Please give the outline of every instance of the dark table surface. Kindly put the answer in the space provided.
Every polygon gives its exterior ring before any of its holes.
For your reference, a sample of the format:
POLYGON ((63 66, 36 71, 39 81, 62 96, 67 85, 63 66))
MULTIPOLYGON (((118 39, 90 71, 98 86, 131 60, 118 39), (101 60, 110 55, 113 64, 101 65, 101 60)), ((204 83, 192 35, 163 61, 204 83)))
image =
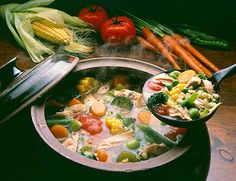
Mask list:
MULTIPOLYGON (((208 173, 207 181, 233 181, 236 177, 236 165, 235 161, 236 153, 236 119, 235 115, 236 109, 236 75, 224 81, 221 85, 221 95, 223 104, 218 110, 216 114, 207 123, 207 128, 209 133, 210 143, 208 141, 208 135, 204 126, 195 130, 197 136, 193 137, 193 147, 184 155, 175 161, 153 172, 145 172, 146 177, 141 173, 126 175, 119 174, 119 178, 125 180, 142 180, 149 176, 154 176, 160 180, 205 180, 208 173)), ((28 107, 13 118, 0 126, 1 147, 0 148, 0 180, 41 180, 48 177, 52 180, 60 180, 70 178, 74 178, 79 179, 81 176, 89 178, 94 178, 106 180, 111 179, 116 180, 117 177, 112 177, 109 173, 97 172, 93 172, 88 168, 81 167, 71 162, 52 151, 40 138, 34 128, 30 115, 30 108, 28 107), (93 173, 94 177, 88 173, 93 173)), ((19 57, 17 61, 17 66, 23 70, 34 66, 26 52, 19 47, 9 33, 5 30, 0 30, 0 66, 15 56, 19 57)), ((225 51, 213 50, 197 47, 200 51, 215 63, 220 69, 236 63, 236 40, 231 41, 231 50, 225 51)), ((142 59, 151 63, 159 65, 158 61, 146 52, 142 52, 138 54, 126 54, 125 56, 142 59)), ((106 55, 107 51, 102 53, 106 55)))

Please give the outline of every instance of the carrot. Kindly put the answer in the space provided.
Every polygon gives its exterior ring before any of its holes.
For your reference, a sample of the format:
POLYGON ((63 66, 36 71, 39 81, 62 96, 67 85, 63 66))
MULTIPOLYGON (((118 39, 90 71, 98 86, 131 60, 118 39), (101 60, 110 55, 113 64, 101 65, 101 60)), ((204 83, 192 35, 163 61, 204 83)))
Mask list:
POLYGON ((138 120, 142 122, 144 124, 149 125, 151 118, 151 113, 146 111, 142 111, 138 113, 138 120))
POLYGON ((179 44, 169 35, 166 35, 162 38, 164 42, 165 43, 179 56, 186 62, 186 64, 197 72, 202 72, 204 73, 209 77, 213 76, 211 75, 213 74, 200 63, 197 60, 193 55, 186 50, 179 44))
POLYGON ((55 125, 51 127, 50 130, 53 135, 57 138, 63 138, 68 137, 69 134, 68 131, 64 126, 60 125, 55 125))
POLYGON ((177 42, 185 48, 197 58, 198 58, 199 61, 204 64, 208 67, 215 72, 219 71, 219 68, 217 67, 209 60, 197 50, 184 38, 180 35, 178 34, 174 34, 173 37, 177 42))
POLYGON ((70 107, 77 104, 81 104, 81 102, 76 98, 72 98, 68 104, 66 105, 69 107, 70 107))
POLYGON ((146 49, 151 51, 156 52, 160 54, 159 50, 146 40, 142 37, 138 36, 136 38, 139 44, 140 44, 146 49))
POLYGON ((104 162, 106 162, 108 158, 108 154, 105 152, 100 150, 96 150, 95 152, 96 156, 97 157, 99 161, 104 162))
POLYGON ((170 63, 175 69, 180 70, 180 68, 178 64, 177 64, 175 60, 171 55, 170 53, 159 39, 152 33, 150 29, 146 28, 143 28, 142 31, 143 35, 148 42, 149 42, 159 50, 162 54, 170 63))

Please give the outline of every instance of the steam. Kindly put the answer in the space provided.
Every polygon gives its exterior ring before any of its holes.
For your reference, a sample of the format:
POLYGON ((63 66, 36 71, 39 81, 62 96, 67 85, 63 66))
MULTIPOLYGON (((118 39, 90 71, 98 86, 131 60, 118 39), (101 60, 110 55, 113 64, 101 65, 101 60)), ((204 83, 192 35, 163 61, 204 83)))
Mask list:
MULTIPOLYGON (((143 46, 139 45, 126 46, 122 47, 115 47, 108 44, 104 44, 104 45, 98 47, 95 51, 95 52, 94 56, 99 57, 109 56, 116 57, 124 57, 131 58, 143 61, 154 64, 168 70, 174 69, 172 67, 166 59, 161 55, 144 49, 143 46)), ((179 60, 177 60, 178 62, 176 63, 182 64, 183 61, 179 60)), ((181 65, 181 67, 183 66, 183 69, 185 65, 182 65, 181 65)))

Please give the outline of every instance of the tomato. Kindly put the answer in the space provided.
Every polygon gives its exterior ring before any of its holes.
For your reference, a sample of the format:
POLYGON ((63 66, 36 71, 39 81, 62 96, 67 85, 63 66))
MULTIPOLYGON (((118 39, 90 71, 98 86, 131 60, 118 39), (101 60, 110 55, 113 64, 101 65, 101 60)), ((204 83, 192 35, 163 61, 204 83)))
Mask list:
POLYGON ((160 91, 164 86, 164 84, 162 82, 158 81, 159 82, 150 81, 147 83, 147 87, 151 89, 156 91, 160 91))
POLYGON ((178 140, 177 139, 176 137, 178 137, 176 136, 180 134, 183 135, 186 133, 187 129, 185 128, 170 127, 170 131, 169 132, 165 134, 165 136, 174 141, 178 140))
POLYGON ((99 133, 103 131, 102 125, 102 121, 99 119, 95 117, 90 115, 85 115, 79 114, 75 116, 74 117, 74 118, 79 120, 82 124, 81 128, 86 130, 87 131, 92 135, 99 133))
POLYGON ((132 43, 135 38, 136 34, 136 29, 134 23, 128 18, 124 16, 117 16, 119 17, 114 17, 105 21, 102 26, 101 29, 101 35, 104 42, 107 42, 111 44, 120 45, 128 45, 132 43))
POLYGON ((102 24, 108 19, 108 15, 105 9, 101 7, 96 5, 92 5, 92 6, 87 7, 83 9, 80 11, 78 16, 83 20, 86 22, 90 23, 94 28, 96 31, 100 31, 102 24))

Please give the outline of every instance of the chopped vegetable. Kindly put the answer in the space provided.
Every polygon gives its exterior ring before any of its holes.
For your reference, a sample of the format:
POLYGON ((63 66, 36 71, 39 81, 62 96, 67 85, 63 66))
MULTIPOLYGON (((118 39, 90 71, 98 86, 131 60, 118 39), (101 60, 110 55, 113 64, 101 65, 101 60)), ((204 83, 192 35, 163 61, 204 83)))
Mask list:
POLYGON ((164 143, 166 146, 171 147, 175 145, 175 142, 174 142, 170 140, 166 137, 157 132, 149 126, 143 124, 139 124, 141 125, 138 125, 139 129, 141 129, 147 136, 152 138, 156 143, 161 144, 159 143, 164 143))
POLYGON ((81 154, 85 156, 90 159, 96 159, 96 157, 94 155, 94 150, 92 146, 90 145, 87 145, 83 146, 80 150, 81 154))
POLYGON ((106 162, 108 158, 108 154, 104 151, 100 150, 96 150, 94 154, 96 156, 97 160, 102 162, 106 162))
POLYGON ((127 148, 128 148, 132 150, 138 149, 140 147, 140 143, 137 139, 133 139, 129 141, 126 143, 127 148))
POLYGON ((123 125, 121 120, 117 119, 118 118, 107 117, 105 120, 107 126, 110 130, 110 133, 113 135, 120 133, 124 131, 123 125))
POLYGON ((72 121, 69 126, 69 130, 74 132, 78 131, 81 127, 82 125, 80 121, 79 123, 79 121, 75 119, 75 120, 72 121))
POLYGON ((182 107, 186 107, 189 108, 193 107, 194 103, 194 101, 198 98, 199 94, 198 93, 194 93, 196 94, 193 94, 184 100, 181 104, 182 107))
POLYGON ((136 157, 136 155, 131 152, 127 151, 124 151, 120 153, 117 159, 117 162, 127 163, 128 162, 136 162, 140 160, 136 157))
POLYGON ((98 88, 100 83, 95 79, 92 77, 84 77, 86 78, 81 79, 79 83, 76 87, 80 94, 86 93, 86 92, 90 91, 94 92, 96 89, 97 88, 98 88))
POLYGON ((66 105, 69 107, 70 107, 77 104, 81 104, 81 102, 76 98, 72 98, 68 104, 66 105))
POLYGON ((68 137, 69 133, 68 131, 64 126, 60 125, 53 125, 50 129, 51 133, 57 138, 64 138, 68 137))
POLYGON ((126 75, 120 74, 119 74, 115 76, 114 77, 112 80, 112 87, 115 88, 118 86, 119 88, 119 86, 123 86, 123 88, 128 89, 129 89, 130 85, 129 84, 129 79, 126 75))
POLYGON ((134 124, 136 120, 135 118, 126 118, 121 115, 123 114, 118 113, 116 117, 118 119, 122 120, 123 125, 126 127, 130 128, 130 127, 134 129, 134 124))
POLYGON ((114 105, 119 106, 117 107, 123 108, 128 110, 132 110, 133 106, 133 102, 128 98, 123 96, 118 96, 114 98, 111 104, 114 105))
POLYGON ((148 98, 148 105, 152 107, 153 106, 157 104, 165 104, 167 102, 168 98, 169 98, 167 94, 163 92, 159 92, 155 93, 151 96, 148 98))
POLYGON ((182 83, 186 83, 190 80, 195 76, 196 76, 196 72, 193 70, 187 70, 179 74, 178 79, 179 82, 182 83))
POLYGON ((101 133, 103 130, 102 125, 102 121, 99 119, 90 115, 87 115, 79 114, 75 116, 75 119, 77 119, 82 123, 82 127, 81 128, 86 130, 87 131, 91 134, 93 135, 96 134, 101 133))
POLYGON ((147 111, 142 111, 138 113, 138 120, 142 122, 144 124, 149 125, 149 124, 151 120, 151 113, 147 111))
POLYGON ((75 119, 69 118, 65 118, 67 119, 54 119, 46 120, 48 126, 51 127, 51 126, 59 124, 60 125, 68 125, 75 119))
POLYGON ((106 113, 106 109, 107 111, 106 105, 104 105, 104 103, 98 101, 98 102, 93 103, 90 108, 90 112, 95 116, 101 117, 105 115, 106 113))

